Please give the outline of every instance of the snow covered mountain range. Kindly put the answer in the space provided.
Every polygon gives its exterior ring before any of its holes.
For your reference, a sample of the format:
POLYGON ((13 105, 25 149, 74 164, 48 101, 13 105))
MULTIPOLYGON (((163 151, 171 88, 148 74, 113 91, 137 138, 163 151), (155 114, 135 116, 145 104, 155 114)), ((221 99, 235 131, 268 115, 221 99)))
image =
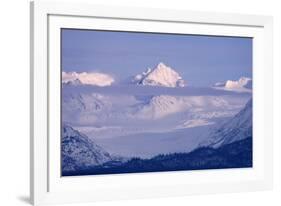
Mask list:
POLYGON ((143 94, 143 90, 132 91, 132 94, 126 93, 118 94, 114 89, 113 92, 103 93, 101 88, 97 92, 94 88, 90 89, 75 85, 63 88, 62 109, 62 114, 63 121, 73 126, 75 130, 81 131, 104 148, 110 153, 115 155, 128 157, 132 156, 149 157, 162 153, 169 153, 175 151, 179 152, 190 151, 196 148, 202 139, 203 133, 207 134, 210 127, 225 119, 229 119, 239 112, 244 106, 251 96, 249 93, 235 93, 220 91, 211 95, 206 95, 196 92, 191 95, 184 96, 176 94, 172 94, 173 91, 177 92, 177 89, 172 90, 169 95, 158 93, 143 94), (78 90, 74 90, 73 87, 78 88, 78 90))
POLYGON ((67 92, 63 93, 62 106, 64 121, 69 122, 72 124, 87 125, 95 125, 118 122, 120 124, 124 121, 132 120, 130 122, 143 120, 150 121, 162 121, 173 116, 175 124, 178 120, 205 119, 209 119, 223 117, 229 117, 238 112, 248 99, 250 95, 224 95, 216 96, 212 95, 184 96, 163 95, 159 94, 153 95, 145 95, 139 94, 132 95, 120 94, 121 95, 95 93, 94 89, 92 93, 75 93, 67 92))
MULTIPOLYGON (((178 72, 170 67, 166 65, 162 61, 153 69, 149 68, 140 74, 135 75, 129 82, 135 85, 149 86, 168 87, 172 88, 183 87, 187 86, 187 82, 182 78, 178 72)), ((66 72, 62 71, 62 81, 63 85, 89 85, 102 87, 111 86, 116 81, 112 75, 98 72, 83 72, 79 73, 75 72, 66 72)), ((252 79, 247 77, 242 77, 237 80, 228 80, 224 82, 218 82, 213 85, 213 88, 226 90, 231 91, 249 92, 252 88, 252 79)))
POLYGON ((186 154, 201 147, 209 147, 216 149, 245 139, 252 136, 252 82, 250 78, 242 77, 236 81, 228 80, 221 83, 216 83, 214 87, 202 88, 187 87, 186 83, 176 71, 163 63, 159 63, 154 69, 150 69, 134 77, 130 82, 117 84, 111 75, 101 73, 73 72, 62 72, 62 116, 63 126, 62 149, 63 171, 73 171, 78 168, 96 167, 116 161, 116 157, 123 157, 120 159, 129 159, 133 157, 148 159, 153 158, 160 154, 184 153, 186 154))

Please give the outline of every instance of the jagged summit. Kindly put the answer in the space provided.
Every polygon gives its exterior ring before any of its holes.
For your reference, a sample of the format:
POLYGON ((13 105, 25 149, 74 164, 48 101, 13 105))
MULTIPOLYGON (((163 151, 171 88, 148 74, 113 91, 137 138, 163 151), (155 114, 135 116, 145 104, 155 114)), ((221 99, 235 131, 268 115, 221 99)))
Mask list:
POLYGON ((144 72, 141 74, 136 75, 132 81, 132 82, 137 84, 140 85, 158 86, 169 87, 184 87, 185 85, 184 81, 180 75, 174 70, 170 67, 166 65, 162 62, 161 62, 153 69, 149 68, 144 72))

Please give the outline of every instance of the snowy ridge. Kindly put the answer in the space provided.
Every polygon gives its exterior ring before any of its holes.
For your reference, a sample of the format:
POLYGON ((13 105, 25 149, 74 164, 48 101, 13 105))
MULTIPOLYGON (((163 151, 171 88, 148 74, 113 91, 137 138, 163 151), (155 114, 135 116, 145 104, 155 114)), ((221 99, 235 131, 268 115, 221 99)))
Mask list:
POLYGON ((158 119, 166 116, 170 114, 176 113, 184 110, 186 107, 185 103, 184 103, 182 98, 173 96, 161 95, 160 96, 156 96, 152 97, 148 103, 141 106, 137 114, 140 118, 145 118, 143 119, 149 118, 158 119))
POLYGON ((217 97, 211 96, 193 96, 189 97, 181 96, 177 96, 161 95, 152 97, 150 101, 142 106, 137 114, 141 118, 149 118, 158 119, 177 113, 186 111, 191 114, 197 111, 203 111, 207 109, 209 110, 220 108, 230 109, 230 104, 226 98, 217 97))
POLYGON ((153 69, 148 68, 147 71, 146 71, 141 74, 136 75, 132 81, 132 82, 137 84, 140 85, 159 86, 168 87, 184 87, 185 85, 184 81, 180 75, 174 70, 170 67, 165 65, 165 64, 161 62, 153 69))
POLYGON ((109 86, 114 82, 114 78, 111 76, 107 74, 95 72, 87 73, 89 72, 76 73, 78 72, 62 72, 62 83, 65 84, 69 83, 73 85, 82 84, 92 85, 104 87, 102 86, 109 86))
POLYGON ((62 151, 61 149, 62 155, 63 167, 63 171, 72 171, 78 168, 82 168, 94 166, 102 164, 112 159, 110 155, 102 148, 95 143, 95 142, 71 127, 63 123, 63 131, 61 143, 62 143, 62 151))
POLYGON ((63 117, 63 121, 67 122, 71 121, 72 122, 81 122, 79 123, 89 122, 93 123, 94 122, 98 119, 98 114, 103 111, 108 110, 111 108, 111 102, 107 98, 100 94, 95 93, 89 94, 79 94, 81 93, 65 94, 63 92, 62 105, 63 117))
MULTIPOLYGON (((186 120, 197 119, 207 119, 230 116, 237 112, 245 102, 245 98, 226 96, 174 96, 170 95, 140 96, 122 95, 118 96, 95 93, 63 93, 62 103, 63 117, 63 121, 76 125, 95 125, 101 123, 100 124, 117 122, 119 126, 123 121, 127 122, 129 118, 131 121, 148 120, 160 120, 167 117, 173 116, 177 119, 186 114, 186 120), (119 101, 121 97, 123 101, 119 101)), ((177 122, 175 118, 175 123, 177 122)))
POLYGON ((223 124, 218 128, 212 131, 208 140, 201 145, 203 146, 210 146, 214 148, 217 148, 230 143, 244 139, 250 137, 252 137, 252 98, 241 111, 231 119, 225 123, 223 124))
POLYGON ((251 91, 252 87, 252 79, 247 77, 242 77, 236 81, 234 80, 228 80, 225 82, 219 82, 214 85, 214 88, 221 89, 223 89, 232 91, 251 91))

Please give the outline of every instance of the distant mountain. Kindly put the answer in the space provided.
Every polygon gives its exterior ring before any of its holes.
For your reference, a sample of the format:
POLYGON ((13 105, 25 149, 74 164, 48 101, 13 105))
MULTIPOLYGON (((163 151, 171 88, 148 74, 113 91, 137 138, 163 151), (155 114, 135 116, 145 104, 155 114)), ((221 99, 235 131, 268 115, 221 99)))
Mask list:
POLYGON ((133 79, 132 82, 139 85, 159 86, 168 87, 184 87, 185 83, 181 76, 174 70, 170 67, 161 62, 153 69, 148 68, 147 71, 146 71, 141 74, 136 75, 133 79))
POLYGON ((228 80, 225 82, 219 82, 214 85, 215 88, 229 90, 240 91, 247 90, 251 90, 252 88, 252 79, 250 78, 245 77, 241 77, 240 79, 236 81, 232 80, 228 80))
POLYGON ((63 123, 62 134, 61 144, 62 166, 62 171, 64 172, 77 170, 81 168, 84 168, 96 166, 112 160, 111 156, 102 148, 96 144, 93 140, 89 139, 86 135, 82 134, 76 130, 69 126, 63 123))
POLYGON ((241 111, 231 119, 223 124, 219 127, 211 132, 209 140, 203 143, 202 145, 209 146, 215 148, 237 141, 244 139, 250 136, 252 136, 252 98, 241 111))
POLYGON ((105 86, 109 86, 115 81, 113 77, 108 74, 101 73, 95 72, 87 73, 89 72, 76 73, 78 72, 64 72, 63 70, 62 75, 62 81, 63 85, 69 85, 67 84, 76 85, 84 84, 88 85, 101 86, 101 87, 105 86))

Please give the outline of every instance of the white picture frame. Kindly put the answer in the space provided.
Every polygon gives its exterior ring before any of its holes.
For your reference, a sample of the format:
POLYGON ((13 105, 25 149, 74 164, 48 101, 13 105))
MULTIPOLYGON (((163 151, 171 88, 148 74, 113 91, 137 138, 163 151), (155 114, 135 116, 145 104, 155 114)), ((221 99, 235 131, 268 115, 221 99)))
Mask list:
POLYGON ((126 199, 187 195, 192 194, 204 194, 224 192, 238 192, 271 189, 273 182, 273 111, 273 107, 272 24, 272 17, 264 16, 184 11, 143 8, 112 7, 90 4, 41 1, 33 1, 31 5, 31 150, 31 175, 31 200, 34 205, 54 203, 66 203, 126 199), (59 52, 60 42, 58 35, 59 29, 64 27, 71 28, 96 28, 131 31, 150 31, 165 32, 172 27, 174 33, 185 33, 209 35, 246 36, 254 38, 253 53, 253 60, 254 68, 253 72, 254 130, 254 167, 250 169, 231 169, 179 172, 112 175, 103 176, 60 177, 60 129, 60 71, 60 56, 59 52))

